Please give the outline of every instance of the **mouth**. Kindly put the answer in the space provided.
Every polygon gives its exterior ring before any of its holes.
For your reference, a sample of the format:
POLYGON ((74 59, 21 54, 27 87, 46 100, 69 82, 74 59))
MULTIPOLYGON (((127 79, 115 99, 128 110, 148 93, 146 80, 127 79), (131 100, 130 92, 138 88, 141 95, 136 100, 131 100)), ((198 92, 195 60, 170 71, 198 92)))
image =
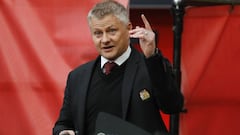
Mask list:
POLYGON ((103 49, 103 50, 107 52, 112 50, 114 46, 106 46, 101 48, 103 49))

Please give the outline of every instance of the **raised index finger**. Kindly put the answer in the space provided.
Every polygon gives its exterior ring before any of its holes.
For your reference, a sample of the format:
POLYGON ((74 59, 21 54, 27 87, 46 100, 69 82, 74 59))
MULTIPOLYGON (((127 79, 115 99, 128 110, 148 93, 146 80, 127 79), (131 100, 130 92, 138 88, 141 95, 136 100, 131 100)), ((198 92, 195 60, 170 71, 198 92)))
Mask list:
POLYGON ((152 30, 151 26, 146 18, 144 14, 142 14, 141 17, 145 26, 145 29, 150 30, 152 30))

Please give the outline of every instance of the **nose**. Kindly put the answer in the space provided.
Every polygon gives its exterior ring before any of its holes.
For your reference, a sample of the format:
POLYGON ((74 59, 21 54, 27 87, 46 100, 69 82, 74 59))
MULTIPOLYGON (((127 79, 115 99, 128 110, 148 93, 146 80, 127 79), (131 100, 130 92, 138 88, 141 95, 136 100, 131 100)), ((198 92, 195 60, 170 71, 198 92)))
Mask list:
POLYGON ((103 35, 101 41, 103 44, 108 44, 110 41, 110 39, 107 33, 103 33, 103 35))

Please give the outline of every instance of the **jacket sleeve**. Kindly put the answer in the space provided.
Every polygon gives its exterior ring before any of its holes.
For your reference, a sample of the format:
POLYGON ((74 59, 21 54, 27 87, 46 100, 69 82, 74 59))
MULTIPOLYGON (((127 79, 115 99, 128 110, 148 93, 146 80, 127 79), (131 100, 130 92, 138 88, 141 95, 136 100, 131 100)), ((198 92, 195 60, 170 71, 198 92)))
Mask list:
POLYGON ((59 135, 60 132, 64 130, 73 130, 73 124, 72 119, 71 106, 70 108, 71 104, 71 96, 70 92, 69 83, 71 79, 70 80, 71 76, 70 73, 67 80, 67 84, 65 89, 63 103, 60 113, 59 117, 56 122, 53 128, 53 135, 59 135))
POLYGON ((155 55, 145 59, 148 70, 153 87, 153 93, 156 101, 159 107, 164 113, 171 114, 179 112, 181 112, 183 107, 183 96, 181 92, 177 86, 177 83, 173 72, 171 63, 164 57, 163 57, 161 53, 160 53, 155 54, 155 55))

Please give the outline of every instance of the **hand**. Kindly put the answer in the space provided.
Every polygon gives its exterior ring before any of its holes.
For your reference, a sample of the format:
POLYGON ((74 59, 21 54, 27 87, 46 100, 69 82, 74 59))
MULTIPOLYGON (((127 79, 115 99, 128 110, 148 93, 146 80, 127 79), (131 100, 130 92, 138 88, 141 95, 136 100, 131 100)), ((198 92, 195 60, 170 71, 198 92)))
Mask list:
POLYGON ((64 130, 60 132, 59 135, 75 135, 75 132, 72 130, 64 130))
POLYGON ((148 21, 144 15, 142 13, 141 17, 143 21, 145 28, 143 27, 136 26, 136 28, 129 31, 130 35, 130 37, 135 38, 139 38, 140 46, 144 54, 147 58, 153 55, 155 51, 156 46, 155 39, 155 33, 153 32, 151 27, 148 21))

